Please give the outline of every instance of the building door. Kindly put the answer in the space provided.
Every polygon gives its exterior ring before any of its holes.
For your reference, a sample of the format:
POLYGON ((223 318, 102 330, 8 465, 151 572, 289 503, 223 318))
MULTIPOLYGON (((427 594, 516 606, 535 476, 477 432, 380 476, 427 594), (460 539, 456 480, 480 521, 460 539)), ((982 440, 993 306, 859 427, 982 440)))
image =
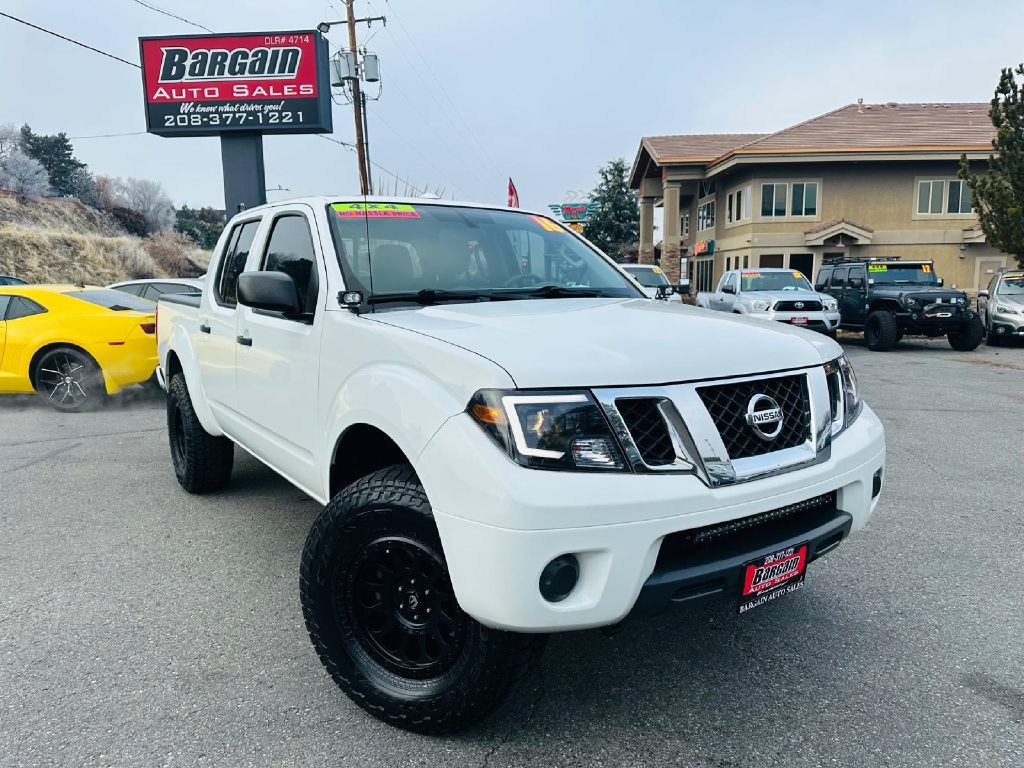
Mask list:
POLYGON ((759 267, 764 268, 780 268, 784 267, 784 258, 783 254, 768 254, 759 256, 759 267))
POLYGON ((976 270, 974 284, 974 290, 977 291, 985 287, 996 273, 1006 265, 1006 257, 991 257, 989 258, 979 258, 976 263, 976 270))
POLYGON ((808 280, 812 280, 814 259, 813 254, 790 254, 789 259, 789 269, 801 272, 808 280))

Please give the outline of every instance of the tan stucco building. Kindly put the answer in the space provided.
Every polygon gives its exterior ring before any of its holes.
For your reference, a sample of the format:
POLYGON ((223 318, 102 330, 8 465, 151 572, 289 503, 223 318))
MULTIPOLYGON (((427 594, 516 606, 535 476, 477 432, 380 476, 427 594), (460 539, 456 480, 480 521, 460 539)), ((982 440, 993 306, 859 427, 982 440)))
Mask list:
POLYGON ((813 276, 825 255, 888 256, 935 259, 938 275, 968 291, 983 287, 1000 267, 1013 265, 1008 257, 987 244, 971 206, 970 191, 957 175, 961 153, 982 169, 992 149, 993 128, 988 116, 989 104, 868 104, 854 103, 773 134, 722 134, 643 137, 632 168, 629 184, 640 194, 640 262, 651 263, 654 257, 654 217, 659 206, 662 217, 662 266, 673 283, 685 269, 694 291, 709 289, 725 269, 740 267, 789 267, 813 276))

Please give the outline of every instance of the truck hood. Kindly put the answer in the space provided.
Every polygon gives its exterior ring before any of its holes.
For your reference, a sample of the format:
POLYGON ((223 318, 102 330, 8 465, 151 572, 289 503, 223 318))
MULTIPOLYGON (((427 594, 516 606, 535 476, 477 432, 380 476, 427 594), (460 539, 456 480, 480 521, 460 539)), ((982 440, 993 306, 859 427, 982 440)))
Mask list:
POLYGON ((554 299, 438 305, 431 307, 375 313, 369 318, 450 343, 492 360, 507 371, 519 387, 536 388, 649 385, 751 374, 817 365, 840 356, 842 348, 825 336, 771 321, 715 312, 684 305, 640 299, 554 299))
POLYGON ((923 303, 935 302, 940 299, 947 300, 967 296, 961 291, 934 286, 883 284, 874 284, 871 292, 874 297, 882 295, 902 298, 910 296, 923 303))

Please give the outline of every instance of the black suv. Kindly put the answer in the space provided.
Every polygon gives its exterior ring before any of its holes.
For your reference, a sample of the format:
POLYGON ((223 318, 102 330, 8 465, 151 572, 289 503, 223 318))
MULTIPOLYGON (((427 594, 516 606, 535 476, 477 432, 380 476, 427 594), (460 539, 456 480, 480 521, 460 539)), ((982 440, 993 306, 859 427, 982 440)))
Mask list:
POLYGON ((895 346, 905 334, 935 337, 946 335, 951 347, 957 350, 970 351, 978 347, 984 338, 984 327, 977 313, 971 309, 969 299, 962 291, 943 289, 943 279, 936 277, 932 261, 903 261, 897 258, 848 259, 824 263, 817 276, 814 290, 831 295, 837 300, 841 317, 840 329, 863 331, 868 348, 874 351, 885 351, 895 346))

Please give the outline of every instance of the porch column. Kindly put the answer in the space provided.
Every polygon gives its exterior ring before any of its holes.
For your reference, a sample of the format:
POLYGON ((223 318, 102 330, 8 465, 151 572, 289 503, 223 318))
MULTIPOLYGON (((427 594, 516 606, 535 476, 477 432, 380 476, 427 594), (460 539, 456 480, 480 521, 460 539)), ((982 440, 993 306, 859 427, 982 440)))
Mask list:
POLYGON ((639 264, 654 264, 654 226, 653 222, 655 197, 641 196, 640 201, 640 217, 639 222, 640 230, 639 234, 640 238, 638 260, 639 264))
POLYGON ((677 285, 680 281, 679 259, 681 248, 680 225, 680 182, 665 180, 663 187, 663 200, 662 253, 660 265, 670 283, 677 285))

